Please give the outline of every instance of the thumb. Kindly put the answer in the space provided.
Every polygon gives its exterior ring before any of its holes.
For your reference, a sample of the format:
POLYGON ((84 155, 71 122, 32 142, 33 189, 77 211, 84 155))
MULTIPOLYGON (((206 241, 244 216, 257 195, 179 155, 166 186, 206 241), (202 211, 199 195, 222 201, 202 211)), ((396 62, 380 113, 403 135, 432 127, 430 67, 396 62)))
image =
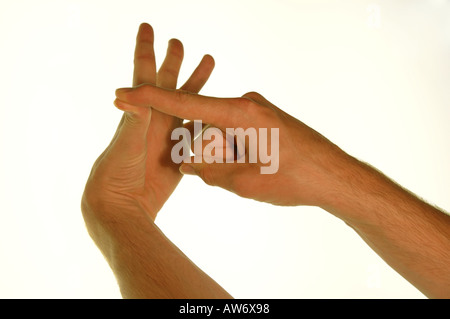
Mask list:
POLYGON ((212 163, 210 164, 202 162, 204 163, 183 163, 180 167, 180 172, 185 175, 195 175, 199 177, 207 184, 211 186, 218 186, 234 193, 240 196, 246 197, 249 190, 249 181, 255 180, 255 176, 259 175, 259 169, 257 165, 250 163, 212 163))
POLYGON ((224 164, 214 163, 210 164, 204 163, 183 163, 180 167, 180 172, 185 175, 195 175, 199 177, 207 184, 213 186, 217 186, 222 187, 228 189, 230 184, 230 178, 233 174, 236 169, 234 163, 222 163, 224 164))
POLYGON ((119 126, 118 131, 115 137, 114 146, 119 149, 118 151, 120 156, 123 157, 133 158, 137 156, 141 157, 146 148, 146 138, 149 125, 151 119, 152 109, 150 108, 144 108, 131 105, 118 100, 113 103, 121 110, 124 111, 123 120, 119 126))

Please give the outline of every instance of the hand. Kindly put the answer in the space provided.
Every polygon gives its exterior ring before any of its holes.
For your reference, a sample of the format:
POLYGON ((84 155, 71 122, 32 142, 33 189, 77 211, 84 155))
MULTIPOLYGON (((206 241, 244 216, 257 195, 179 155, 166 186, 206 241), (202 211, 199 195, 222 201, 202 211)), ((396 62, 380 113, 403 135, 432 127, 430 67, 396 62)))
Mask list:
MULTIPOLYGON (((157 213, 171 194, 182 177, 177 166, 170 161, 171 142, 170 135, 173 129, 182 125, 182 119, 162 113, 156 109, 117 105, 124 113, 115 135, 110 144, 97 160, 94 165, 86 185, 83 200, 84 207, 88 207, 98 214, 106 214, 107 218, 124 214, 140 214, 144 210, 153 221, 156 217, 157 213)), ((149 83, 156 86, 171 89, 175 89, 177 85, 177 80, 183 57, 183 47, 181 42, 175 39, 170 40, 166 57, 157 73, 153 46, 154 38, 152 27, 147 24, 141 24, 137 37, 134 59, 135 66, 133 80, 134 86, 144 83, 149 83)), ((181 89, 192 92, 198 92, 206 82, 214 67, 214 60, 207 54, 181 89)))
MULTIPOLYGON (((301 122, 284 112, 257 93, 248 93, 240 98, 223 99, 202 96, 180 91, 162 89, 149 85, 144 85, 136 88, 117 90, 116 105, 136 105, 133 107, 150 107, 171 115, 191 120, 201 120, 225 132, 227 128, 256 128, 279 129, 279 140, 273 140, 277 136, 269 136, 267 143, 274 153, 279 149, 278 171, 274 174, 261 174, 261 168, 266 166, 259 156, 256 163, 199 163, 183 164, 180 169, 183 173, 199 175, 207 184, 222 187, 241 196, 278 205, 321 205, 325 203, 325 194, 329 195, 339 180, 340 166, 343 161, 349 160, 349 156, 321 135, 301 122)), ((246 152, 250 151, 246 143, 246 152)), ((258 133, 258 139, 262 138, 258 133)))

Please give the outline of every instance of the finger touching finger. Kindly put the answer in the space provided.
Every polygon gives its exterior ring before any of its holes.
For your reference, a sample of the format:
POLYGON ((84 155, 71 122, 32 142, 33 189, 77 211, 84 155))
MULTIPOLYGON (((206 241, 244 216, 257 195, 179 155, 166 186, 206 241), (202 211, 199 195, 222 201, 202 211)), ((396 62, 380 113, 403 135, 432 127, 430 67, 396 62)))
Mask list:
POLYGON ((118 153, 121 158, 131 158, 141 157, 146 145, 146 136, 151 118, 152 110, 151 108, 141 108, 116 100, 114 102, 115 106, 125 112, 122 118, 122 121, 114 138, 113 147, 118 153))
POLYGON ((256 190, 264 184, 264 178, 259 173, 259 169, 255 164, 217 163, 210 164, 202 163, 191 163, 189 164, 182 164, 179 169, 182 174, 186 175, 195 175, 199 177, 207 184, 211 186, 217 186, 225 189, 243 197, 250 198, 254 198, 256 190))
POLYGON ((155 86, 147 84, 132 88, 125 88, 116 90, 116 97, 120 100, 133 105, 154 108, 164 113, 181 118, 189 120, 200 120, 205 123, 211 124, 222 129, 228 128, 237 127, 245 114, 243 107, 249 100, 242 98, 218 98, 205 96, 194 94, 184 91, 159 88, 155 86))

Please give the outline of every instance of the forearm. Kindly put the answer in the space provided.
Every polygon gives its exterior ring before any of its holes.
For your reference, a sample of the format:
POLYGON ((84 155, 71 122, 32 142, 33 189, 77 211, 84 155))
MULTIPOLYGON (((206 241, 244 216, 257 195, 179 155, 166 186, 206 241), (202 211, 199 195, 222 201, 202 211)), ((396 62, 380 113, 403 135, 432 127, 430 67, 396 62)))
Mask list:
POLYGON ((347 158, 346 166, 342 165, 336 176, 339 180, 332 196, 332 200, 322 207, 343 220, 350 226, 392 267, 427 296, 433 298, 450 298, 450 216, 436 208, 426 203, 398 185, 373 168, 352 158, 347 158))
POLYGON ((111 219, 106 222, 97 218, 95 213, 89 212, 84 208, 85 219, 90 234, 105 257, 116 277, 123 297, 129 298, 231 298, 231 296, 212 279, 187 258, 177 247, 170 242, 153 222, 146 218, 144 214, 131 219, 111 219))

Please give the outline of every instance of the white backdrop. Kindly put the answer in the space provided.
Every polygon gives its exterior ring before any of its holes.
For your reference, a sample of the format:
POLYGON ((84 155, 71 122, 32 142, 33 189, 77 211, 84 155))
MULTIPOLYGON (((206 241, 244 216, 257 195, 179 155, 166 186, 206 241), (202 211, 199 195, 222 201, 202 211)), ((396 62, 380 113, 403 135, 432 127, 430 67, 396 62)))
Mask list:
MULTIPOLYGON (((320 132, 353 155, 372 164, 409 189, 442 208, 450 210, 450 155, 448 122, 450 118, 450 3, 446 1, 381 0, 377 1, 270 0, 246 1, 29 1, 0 1, 0 219, 0 298, 121 298, 113 274, 86 232, 79 207, 84 184, 94 161, 112 138, 122 113, 112 105, 115 88, 131 85, 135 37, 140 22, 149 22, 155 30, 157 62, 161 63, 169 39, 175 37, 184 42, 185 56, 180 83, 186 79, 205 53, 213 54, 217 67, 202 94, 229 97, 255 91, 320 132)), ((242 199, 221 189, 205 186, 197 177, 185 177, 156 220, 164 233, 200 267, 236 298, 424 298, 421 294, 387 265, 344 223, 318 208, 305 207, 283 208, 242 199)))

